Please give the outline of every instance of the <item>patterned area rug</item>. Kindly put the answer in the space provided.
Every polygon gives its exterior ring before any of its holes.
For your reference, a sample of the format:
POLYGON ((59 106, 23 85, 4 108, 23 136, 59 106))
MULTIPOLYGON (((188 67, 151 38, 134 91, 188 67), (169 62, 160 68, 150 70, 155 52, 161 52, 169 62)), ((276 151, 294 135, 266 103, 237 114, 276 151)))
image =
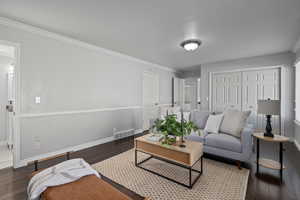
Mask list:
MULTIPOLYGON (((235 166, 207 159, 203 159, 203 173, 194 186, 193 189, 189 189, 139 168, 134 166, 134 150, 130 150, 111 158, 95 164, 93 166, 98 172, 142 196, 151 197, 151 200, 244 200, 247 188, 247 184, 249 175, 249 170, 245 169, 240 170, 235 166)), ((187 183, 188 179, 188 170, 183 168, 179 167, 154 159, 150 159, 141 166, 150 169, 177 180, 187 183)), ((148 157, 148 155, 138 152, 138 162, 148 157)), ((200 161, 193 168, 200 170, 200 161)), ((193 174, 194 178, 197 174, 193 174)))

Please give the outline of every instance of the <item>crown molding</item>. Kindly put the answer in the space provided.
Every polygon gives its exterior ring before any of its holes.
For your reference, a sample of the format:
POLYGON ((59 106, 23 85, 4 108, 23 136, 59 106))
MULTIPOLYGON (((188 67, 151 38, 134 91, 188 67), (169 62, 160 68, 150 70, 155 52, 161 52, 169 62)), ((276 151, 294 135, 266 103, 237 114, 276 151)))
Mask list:
POLYGON ((293 48, 293 52, 296 53, 300 48, 300 37, 299 37, 294 47, 293 48))
POLYGON ((78 46, 84 48, 97 51, 103 52, 105 53, 123 58, 134 61, 144 64, 152 65, 154 67, 163 70, 172 72, 176 72, 177 71, 169 67, 162 66, 158 64, 150 62, 131 56, 114 51, 107 49, 79 40, 66 36, 43 29, 30 25, 14 20, 4 17, 0 17, 0 25, 3 25, 19 29, 25 31, 54 39, 78 46))

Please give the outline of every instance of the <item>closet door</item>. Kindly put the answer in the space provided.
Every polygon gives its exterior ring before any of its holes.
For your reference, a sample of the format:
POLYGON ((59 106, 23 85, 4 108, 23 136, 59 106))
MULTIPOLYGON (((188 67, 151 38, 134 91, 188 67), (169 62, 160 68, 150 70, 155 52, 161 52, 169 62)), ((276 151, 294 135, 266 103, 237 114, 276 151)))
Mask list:
MULTIPOLYGON (((242 76, 243 78, 243 88, 242 92, 243 106, 242 110, 251 110, 252 112, 250 117, 249 122, 253 123, 256 129, 264 129, 266 125, 266 120, 265 116, 257 113, 257 100, 261 99, 265 99, 280 100, 280 73, 279 69, 270 69, 266 70, 253 71, 243 72, 242 76)), ((278 132, 280 129, 280 120, 279 116, 272 116, 272 126, 274 130, 278 132)))
POLYGON ((212 111, 217 113, 222 112, 228 108, 234 109, 241 110, 242 106, 241 99, 241 72, 235 72, 233 73, 229 73, 213 74, 212 79, 212 111))
POLYGON ((259 75, 260 75, 259 71, 248 71, 242 73, 243 81, 242 97, 243 101, 242 110, 245 111, 250 110, 251 112, 251 114, 248 120, 250 120, 248 122, 256 126, 257 122, 257 101, 259 98, 259 92, 260 88, 259 83, 259 75))

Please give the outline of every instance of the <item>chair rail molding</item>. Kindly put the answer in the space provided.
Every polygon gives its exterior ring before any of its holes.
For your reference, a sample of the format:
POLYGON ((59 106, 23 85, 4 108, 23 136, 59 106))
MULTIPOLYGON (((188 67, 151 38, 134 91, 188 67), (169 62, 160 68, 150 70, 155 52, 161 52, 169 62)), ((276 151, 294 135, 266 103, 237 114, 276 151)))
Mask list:
POLYGON ((40 117, 49 116, 64 115, 68 115, 86 113, 103 112, 108 111, 112 111, 127 110, 134 109, 132 110, 140 109, 143 107, 141 106, 128 106, 126 107, 112 107, 97 109, 76 110, 70 111, 55 112, 39 113, 26 113, 18 115, 19 118, 29 118, 40 117))

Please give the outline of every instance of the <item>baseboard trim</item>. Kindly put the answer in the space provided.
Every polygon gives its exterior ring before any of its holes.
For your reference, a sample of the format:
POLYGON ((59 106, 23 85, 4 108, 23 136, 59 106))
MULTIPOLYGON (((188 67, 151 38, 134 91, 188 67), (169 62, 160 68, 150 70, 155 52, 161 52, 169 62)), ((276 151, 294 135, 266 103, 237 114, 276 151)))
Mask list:
POLYGON ((4 161, 6 162, 1 162, 0 165, 0 169, 2 169, 9 168, 13 166, 13 162, 11 161, 4 161))
POLYGON ((102 144, 110 142, 115 140, 116 139, 112 136, 104 138, 102 138, 98 140, 90 142, 85 143, 80 145, 75 146, 66 148, 56 151, 35 156, 25 159, 21 160, 19 164, 18 163, 17 168, 27 166, 28 163, 33 161, 38 160, 49 157, 53 156, 67 152, 73 151, 77 151, 85 149, 102 144))
POLYGON ((294 143, 295 145, 300 152, 300 145, 296 139, 295 138, 294 143))
POLYGON ((143 129, 138 129, 134 131, 134 135, 136 135, 144 132, 143 129))

